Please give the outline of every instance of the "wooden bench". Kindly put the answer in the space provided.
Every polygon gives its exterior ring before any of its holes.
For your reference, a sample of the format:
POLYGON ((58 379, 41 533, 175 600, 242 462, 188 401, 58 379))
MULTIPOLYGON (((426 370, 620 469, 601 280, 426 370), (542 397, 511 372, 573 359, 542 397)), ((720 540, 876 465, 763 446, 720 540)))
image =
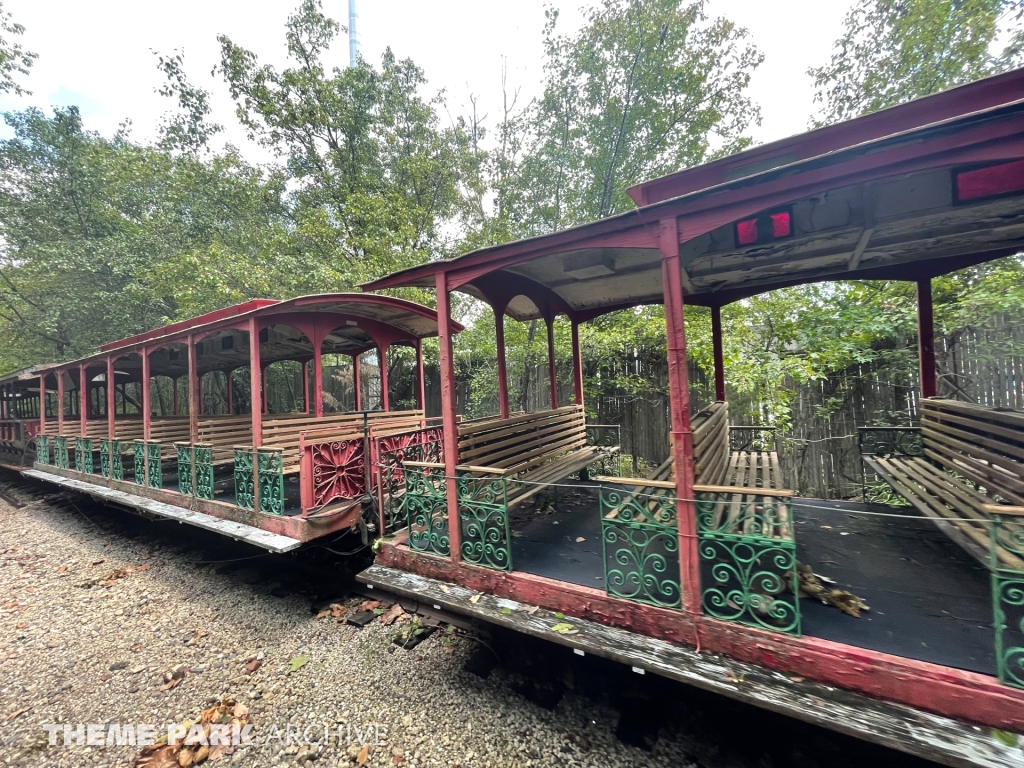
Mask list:
MULTIPOLYGON (((757 521, 741 512, 763 503, 763 498, 792 498, 796 492, 785 488, 777 451, 731 451, 729 444, 728 403, 719 401, 702 410, 691 419, 695 475, 694 491, 699 496, 714 498, 716 505, 713 526, 718 533, 750 534, 757 521)), ((625 484, 635 488, 623 501, 623 505, 633 503, 642 497, 648 510, 652 512, 676 491, 674 464, 674 446, 670 446, 670 457, 646 475, 643 480, 609 477, 597 477, 600 482, 625 484)), ((768 538, 792 539, 793 532, 788 505, 778 505, 782 519, 770 521, 776 523, 764 531, 768 538)), ((612 518, 618 514, 613 508, 605 517, 612 518)))
MULTIPOLYGON (((990 535, 991 515, 1005 507, 1007 514, 1024 504, 1024 412, 934 398, 922 401, 920 455, 875 454, 862 454, 864 463, 922 514, 932 519, 950 538, 983 563, 988 563, 992 544, 990 535)), ((1024 571, 1024 560, 1003 546, 996 546, 996 555, 1003 566, 1024 571)))
POLYGON ((618 447, 587 446, 584 406, 573 405, 551 410, 521 415, 508 418, 465 422, 458 426, 458 470, 476 475, 493 475, 512 481, 506 484, 507 503, 508 509, 521 503, 555 482, 585 469, 598 460, 617 451, 618 447))

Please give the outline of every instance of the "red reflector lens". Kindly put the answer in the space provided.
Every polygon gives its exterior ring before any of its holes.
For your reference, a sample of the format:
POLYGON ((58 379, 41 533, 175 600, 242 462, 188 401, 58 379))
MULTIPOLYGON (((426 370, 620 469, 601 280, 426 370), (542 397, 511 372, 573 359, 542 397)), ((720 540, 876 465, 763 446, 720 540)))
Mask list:
POLYGON ((758 238, 757 218, 737 222, 736 231, 737 241, 739 245, 746 245, 756 243, 758 238))
POLYGON ((774 213, 770 215, 773 229, 773 237, 777 238, 788 237, 791 233, 791 217, 789 212, 774 213))
POLYGON ((959 202, 984 198, 1017 191, 1024 191, 1024 160, 1023 160, 956 173, 956 195, 959 202))

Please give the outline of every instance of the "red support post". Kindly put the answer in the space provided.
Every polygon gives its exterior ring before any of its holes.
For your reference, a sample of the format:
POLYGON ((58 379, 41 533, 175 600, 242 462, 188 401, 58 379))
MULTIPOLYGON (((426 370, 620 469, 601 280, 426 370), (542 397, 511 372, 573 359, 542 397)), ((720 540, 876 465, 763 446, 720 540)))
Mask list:
POLYGON ((362 411, 361 374, 361 361, 359 353, 353 356, 353 375, 354 397, 354 407, 355 411, 362 411))
POLYGON ((554 318, 546 318, 547 334, 547 339, 549 370, 549 385, 551 410, 558 409, 558 399, 556 369, 554 339, 554 318))
POLYGON ((415 346, 417 359, 417 407, 425 412, 425 369, 422 343, 422 339, 417 339, 415 346))
POLYGON ((934 323, 931 284, 930 278, 917 280, 918 325, 918 338, 921 394, 925 399, 937 396, 936 361, 934 343, 934 323))
POLYGON ((456 391, 450 315, 450 301, 444 271, 436 274, 436 292, 439 339, 439 360, 441 387, 441 404, 443 431, 444 458, 448 507, 450 557, 452 561, 461 561, 461 532, 459 522, 458 496, 455 475, 458 462, 458 448, 456 414, 456 391))
MULTIPOLYGON (((62 435, 64 430, 64 374, 63 370, 58 369, 56 373, 57 377, 57 392, 58 408, 57 406, 58 435, 62 435)), ((8 405, 8 410, 11 408, 8 405)))
POLYGON ((84 364, 79 364, 79 378, 80 382, 79 395, 79 402, 80 436, 85 437, 87 432, 88 408, 88 392, 87 369, 84 364))
POLYGON ((389 389, 388 378, 387 353, 389 349, 389 345, 382 345, 378 347, 378 359, 380 372, 381 402, 382 409, 386 412, 390 411, 389 404, 389 389))
POLYGON ((251 413, 251 423, 253 447, 258 448, 262 445, 261 378, 259 330, 257 326, 256 318, 250 318, 248 322, 248 329, 250 340, 250 358, 249 365, 250 369, 251 413))
POLYGON ((683 609, 693 614, 701 614, 700 575, 693 484, 693 448, 690 424, 688 383, 684 319, 684 305, 680 264, 678 222, 674 217, 660 222, 659 245, 662 257, 662 270, 670 395, 670 404, 677 497, 677 514, 679 531, 680 569, 683 609))
POLYGON ((723 338, 720 306, 714 305, 711 309, 713 353, 714 363, 714 375, 716 400, 726 402, 726 388, 725 383, 724 360, 723 338))
POLYGON ((313 393, 314 413, 317 418, 323 417, 323 372, 321 342, 318 340, 314 348, 314 355, 313 360, 314 370, 313 374, 314 380, 314 389, 313 393))
POLYGON ((142 358, 142 379, 141 383, 142 395, 143 439, 147 441, 151 440, 151 426, 152 418, 151 395, 151 380, 149 351, 146 347, 141 350, 142 358))
POLYGON ((40 394, 39 422, 39 434, 46 434, 46 426, 45 403, 46 397, 45 380, 46 374, 41 372, 40 377, 40 384, 39 388, 40 394))
POLYGON ((571 320, 573 376, 575 404, 580 405, 584 404, 584 395, 582 359, 582 354, 579 331, 579 323, 575 319, 571 320))
POLYGON ((303 411, 308 414, 311 413, 309 378, 309 361, 304 361, 301 368, 302 372, 303 390, 303 411))
POLYGON ((115 383, 114 360, 112 356, 107 356, 106 361, 106 380, 105 384, 106 396, 106 404, 108 427, 108 439, 112 440, 116 438, 115 399, 115 383))
POLYGON ((497 367, 500 417, 506 420, 509 416, 508 384, 507 377, 507 367, 504 332, 504 309, 494 308, 496 340, 497 367))
POLYGON ((197 356, 194 336, 190 334, 187 339, 188 393, 189 427, 190 443, 194 444, 199 441, 198 425, 199 409, 199 375, 197 367, 197 356))

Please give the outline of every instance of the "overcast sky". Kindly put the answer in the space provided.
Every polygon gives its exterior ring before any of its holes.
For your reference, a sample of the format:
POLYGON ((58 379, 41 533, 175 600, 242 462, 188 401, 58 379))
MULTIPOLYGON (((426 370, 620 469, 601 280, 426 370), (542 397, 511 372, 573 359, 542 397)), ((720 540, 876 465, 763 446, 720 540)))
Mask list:
MULTIPOLYGON (((242 147, 252 160, 266 159, 264 153, 248 145, 222 81, 210 76, 218 57, 217 35, 223 33, 258 54, 260 61, 283 65, 285 54, 283 24, 299 0, 178 0, 174 3, 142 3, 137 0, 6 0, 4 5, 27 30, 20 42, 40 56, 25 84, 34 94, 27 97, 0 96, 0 110, 78 104, 87 127, 110 136, 125 119, 131 118, 134 138, 148 141, 171 102, 153 92, 162 82, 151 50, 167 53, 183 48, 189 79, 213 93, 214 118, 228 128, 224 139, 242 147)), ((359 34, 362 56, 375 63, 388 45, 401 57, 410 57, 425 70, 432 90, 445 89, 450 113, 469 113, 469 93, 480 96, 481 111, 499 116, 502 56, 508 59, 510 86, 521 87, 524 100, 538 93, 541 74, 541 40, 546 0, 433 0, 359 0, 359 34)), ((753 78, 750 93, 763 111, 763 126, 752 130, 755 139, 763 143, 803 131, 814 108, 812 83, 806 68, 826 62, 851 0, 710 0, 710 14, 726 16, 749 30, 766 59, 753 78)), ((580 0, 556 0, 562 31, 574 31, 581 23, 580 0)), ((347 0, 323 0, 325 12, 342 23, 347 23, 347 0)), ((340 38, 327 63, 343 66, 348 62, 347 39, 340 38)), ((11 136, 5 126, 0 136, 11 136)))

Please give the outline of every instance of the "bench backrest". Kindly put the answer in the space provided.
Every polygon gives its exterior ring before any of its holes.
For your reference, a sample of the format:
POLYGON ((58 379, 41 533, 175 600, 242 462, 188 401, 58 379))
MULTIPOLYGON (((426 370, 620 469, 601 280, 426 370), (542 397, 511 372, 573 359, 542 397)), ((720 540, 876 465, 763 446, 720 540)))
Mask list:
MULTIPOLYGON (((263 447, 297 448, 301 432, 333 430, 346 434, 355 431, 363 432, 364 414, 360 412, 355 413, 331 413, 319 418, 308 414, 291 415, 281 418, 276 417, 263 422, 263 447)), ((420 423, 423 419, 423 410, 409 411, 372 411, 365 414, 366 424, 371 430, 388 425, 403 425, 420 423)))
POLYGON ((585 446, 587 442, 584 408, 581 404, 506 418, 461 423, 458 427, 458 464, 489 467, 525 472, 548 461, 552 456, 585 446))
POLYGON ((922 415, 921 424, 924 455, 986 489, 989 496, 998 497, 1013 505, 1024 505, 1024 412, 1008 409, 1000 409, 945 399, 932 398, 922 401, 922 415))
POLYGON ((694 467, 694 476, 695 482, 708 485, 723 485, 730 458, 728 404, 722 401, 718 401, 703 409, 691 419, 691 427, 693 443, 694 467))

